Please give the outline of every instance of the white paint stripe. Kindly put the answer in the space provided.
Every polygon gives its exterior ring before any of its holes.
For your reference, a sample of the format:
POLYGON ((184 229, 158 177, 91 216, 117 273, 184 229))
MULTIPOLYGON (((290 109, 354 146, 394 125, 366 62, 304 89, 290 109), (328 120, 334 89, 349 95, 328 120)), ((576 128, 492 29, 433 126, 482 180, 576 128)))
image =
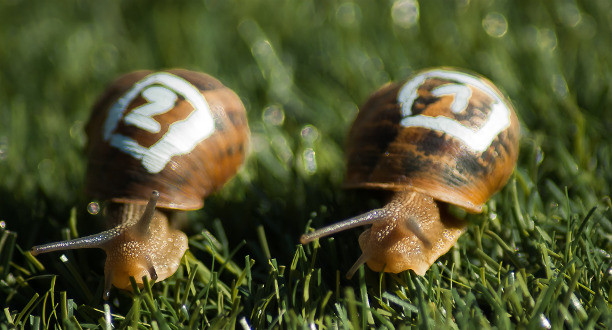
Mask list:
POLYGON ((502 104, 496 103, 491 107, 493 108, 487 120, 479 130, 474 131, 451 118, 441 116, 435 117, 426 116, 422 115, 407 117, 401 121, 401 125, 408 127, 423 127, 428 128, 446 133, 460 140, 464 143, 471 149, 477 152, 483 152, 488 148, 497 135, 507 127, 510 123, 508 109, 502 104))
POLYGON ((400 124, 406 127, 424 127, 443 132, 461 140, 471 149, 477 152, 483 152, 488 148, 497 135, 510 125, 510 111, 506 106, 498 93, 478 78, 459 72, 444 70, 431 70, 416 76, 402 87, 398 95, 398 101, 401 105, 403 118, 400 124), (443 116, 434 117, 423 115, 412 115, 411 109, 414 102, 418 97, 418 88, 429 78, 439 78, 457 82, 440 86, 431 91, 435 96, 454 94, 454 100, 450 110, 454 113, 460 113, 466 109, 472 93, 467 84, 477 88, 492 97, 494 101, 491 106, 491 112, 483 125, 475 131, 451 118, 443 116), (468 94, 465 89, 469 90, 468 94))
POLYGON ((134 84, 132 88, 112 106, 104 125, 103 134, 105 140, 122 151, 137 159, 142 159, 143 166, 151 173, 158 173, 163 169, 173 156, 189 153, 202 141, 210 136, 215 131, 214 122, 208 103, 198 89, 185 80, 169 73, 162 72, 149 75, 142 80, 134 84), (188 117, 183 120, 172 123, 164 136, 148 149, 129 137, 114 133, 124 113, 129 105, 141 92, 146 99, 153 102, 133 110, 124 119, 127 123, 153 133, 159 124, 151 116, 166 112, 173 108, 175 101, 169 102, 171 100, 176 100, 176 94, 180 94, 193 106, 194 110, 188 117), (159 84, 165 87, 153 87, 146 89, 149 85, 159 84), (150 123, 154 120, 158 125, 150 123), (130 115, 136 111, 136 115, 130 115), (174 94, 173 98, 170 93, 174 94))
POLYGON ((162 126, 152 117, 154 116, 165 113, 172 109, 176 103, 177 97, 176 93, 164 87, 158 86, 152 86, 142 90, 142 96, 150 103, 147 103, 134 109, 124 117, 125 124, 136 126, 151 133, 158 133, 162 126))
POLYGON ((451 111, 456 114, 458 114, 466 110, 466 109, 469 104, 469 100, 472 96, 472 92, 470 88, 464 85, 452 84, 446 84, 435 88, 431 91, 432 95, 439 97, 445 95, 454 95, 454 99, 451 105, 451 111))
POLYGON ((427 75, 419 75, 404 84, 398 94, 398 101, 402 108, 402 113, 403 117, 410 116, 412 115, 412 107, 415 101, 418 97, 418 89, 427 78, 427 75))
POLYGON ((126 136, 119 134, 111 134, 110 144, 115 147, 133 156, 134 158, 141 159, 146 152, 148 148, 145 148, 140 145, 134 140, 126 136))

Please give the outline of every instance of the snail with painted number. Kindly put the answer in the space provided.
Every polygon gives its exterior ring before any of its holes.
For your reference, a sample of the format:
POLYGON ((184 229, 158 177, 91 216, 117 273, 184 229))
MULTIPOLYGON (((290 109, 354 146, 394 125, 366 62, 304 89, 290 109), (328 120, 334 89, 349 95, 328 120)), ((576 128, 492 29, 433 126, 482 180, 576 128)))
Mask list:
POLYGON ((448 204, 456 205, 472 213, 481 213, 483 204, 506 183, 514 169, 518 154, 519 123, 511 104, 491 82, 484 78, 455 69, 437 68, 417 73, 402 84, 388 84, 373 94, 361 109, 349 133, 347 153, 347 176, 345 182, 347 188, 387 189, 394 192, 394 197, 386 206, 301 236, 301 242, 305 244, 315 239, 358 226, 372 225, 358 237, 362 255, 348 272, 347 277, 351 277, 364 262, 373 270, 396 273, 410 269, 422 276, 435 260, 449 250, 465 230, 466 222, 451 215, 447 209, 448 204))
POLYGON ((163 280, 175 272, 188 245, 185 233, 169 227, 168 218, 174 211, 195 210, 203 207, 203 198, 218 189, 235 174, 245 158, 249 137, 245 108, 238 96, 216 79, 206 74, 178 69, 158 72, 140 71, 130 73, 121 77, 108 87, 95 105, 86 129, 88 136, 87 154, 89 159, 86 182, 86 191, 94 197, 106 201, 105 218, 108 230, 96 235, 33 247, 31 251, 33 255, 60 250, 86 248, 103 248, 107 256, 105 267, 105 298, 108 298, 111 285, 124 289, 131 288, 129 277, 133 276, 139 285, 144 275, 154 280, 163 280))

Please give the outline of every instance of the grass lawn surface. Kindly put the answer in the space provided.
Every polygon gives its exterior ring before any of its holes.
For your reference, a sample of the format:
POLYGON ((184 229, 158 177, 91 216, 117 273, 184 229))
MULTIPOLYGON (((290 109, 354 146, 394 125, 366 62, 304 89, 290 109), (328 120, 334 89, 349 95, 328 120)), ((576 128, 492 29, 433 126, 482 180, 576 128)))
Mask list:
POLYGON ((150 328, 392 328, 408 326, 427 328, 611 328, 612 238, 612 2, 608 0, 514 1, 485 0, 281 1, 45 1, 2 0, 0 8, 0 227, 0 329, 19 328, 150 328), (360 254, 357 239, 361 229, 351 230, 302 247, 298 238, 310 227, 318 228, 381 205, 371 194, 342 190, 345 138, 359 108, 371 93, 389 81, 404 79, 417 70, 437 66, 460 67, 489 77, 512 101, 520 119, 522 135, 517 167, 507 186, 486 204, 483 214, 465 215, 471 225, 456 245, 422 276, 409 272, 383 275, 362 267, 350 281, 343 276, 360 254), (101 232, 101 215, 89 215, 84 191, 86 122, 95 99, 115 77, 136 69, 184 68, 211 74, 238 93, 247 108, 252 143, 250 155, 238 175, 220 191, 206 199, 204 209, 186 213, 185 231, 189 237, 189 250, 175 276, 132 293, 113 289, 108 305, 102 301, 104 253, 100 250, 56 252, 34 258, 27 252, 33 245, 101 232))

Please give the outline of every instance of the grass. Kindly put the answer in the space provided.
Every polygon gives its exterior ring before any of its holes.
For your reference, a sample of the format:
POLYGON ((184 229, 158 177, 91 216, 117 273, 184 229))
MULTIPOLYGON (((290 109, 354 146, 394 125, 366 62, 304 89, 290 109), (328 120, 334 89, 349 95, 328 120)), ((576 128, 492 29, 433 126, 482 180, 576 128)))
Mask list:
POLYGON ((227 1, 173 2, 128 1, 112 3, 75 1, 30 3, 10 0, 0 3, 0 221, 0 328, 94 328, 98 327, 209 328, 395 327, 452 328, 612 328, 612 219, 612 142, 609 133, 612 128, 612 4, 607 1, 418 1, 418 16, 410 15, 417 1, 227 1), (359 254, 356 230, 301 247, 297 240, 308 226, 320 227, 381 204, 359 193, 340 189, 344 172, 343 147, 350 124, 367 96, 387 81, 403 79, 415 70, 438 65, 462 67, 488 76, 512 99, 523 127, 518 166, 508 185, 491 199, 482 214, 470 216, 471 225, 454 249, 438 260, 422 278, 408 271, 394 276, 361 269, 351 281, 343 275, 359 254), (179 67, 208 72, 235 90, 247 106, 252 136, 252 152, 242 171, 222 191, 208 198, 204 209, 187 214, 190 249, 174 277, 132 293, 114 290, 109 305, 101 301, 104 253, 92 250, 50 254, 34 258, 24 252, 36 244, 100 231, 99 218, 86 213, 87 198, 83 196, 85 124, 95 98, 114 77, 133 70, 179 67))

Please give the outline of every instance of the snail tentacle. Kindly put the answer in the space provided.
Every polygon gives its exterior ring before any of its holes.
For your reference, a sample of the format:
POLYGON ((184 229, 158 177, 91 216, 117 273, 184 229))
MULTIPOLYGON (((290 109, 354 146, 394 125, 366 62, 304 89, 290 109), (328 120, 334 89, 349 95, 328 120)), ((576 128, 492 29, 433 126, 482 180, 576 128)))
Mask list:
POLYGON ((100 248, 122 234, 122 226, 118 226, 97 234, 66 241, 55 242, 47 244, 35 246, 29 252, 34 256, 45 253, 56 251, 71 250, 85 248, 100 248))
POLYGON ((364 251, 356 261, 347 272, 346 277, 347 279, 351 279, 355 273, 362 265, 366 263, 370 256, 367 252, 364 251))
POLYGON ((157 201, 160 195, 157 190, 153 190, 151 196, 144 212, 137 224, 138 228, 138 232, 141 234, 146 235, 150 233, 150 225, 154 215, 157 201))
POLYGON ((331 225, 319 229, 313 232, 302 235, 299 241, 303 244, 306 244, 320 238, 334 234, 338 232, 343 231, 357 227, 368 225, 385 218, 387 215, 387 211, 383 208, 379 209, 376 209, 331 225))

